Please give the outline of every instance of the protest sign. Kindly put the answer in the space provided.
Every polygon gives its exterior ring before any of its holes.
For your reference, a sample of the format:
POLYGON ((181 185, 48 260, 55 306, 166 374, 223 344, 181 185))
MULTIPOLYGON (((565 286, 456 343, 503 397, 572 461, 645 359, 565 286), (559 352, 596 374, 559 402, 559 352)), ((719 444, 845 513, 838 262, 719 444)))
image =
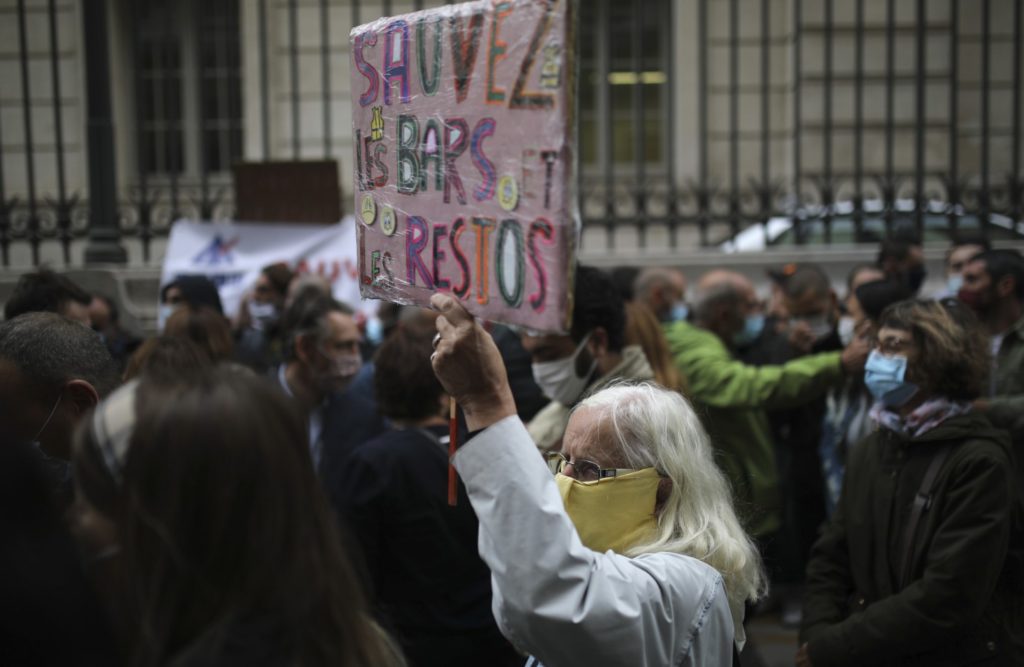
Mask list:
POLYGON ((181 220, 172 225, 162 270, 161 287, 180 275, 206 275, 216 284, 227 315, 232 316, 236 313, 242 297, 255 283, 263 267, 282 261, 298 273, 317 273, 329 280, 335 297, 355 308, 366 317, 375 315, 378 302, 359 300, 355 221, 350 215, 339 224, 327 225, 209 223, 181 220))
POLYGON ((358 228, 360 289, 363 296, 425 306, 435 291, 449 291, 477 316, 538 331, 563 332, 570 326, 572 282, 579 227, 575 179, 575 32, 573 0, 497 0, 448 6, 379 20, 356 28, 351 32, 355 211, 358 228))

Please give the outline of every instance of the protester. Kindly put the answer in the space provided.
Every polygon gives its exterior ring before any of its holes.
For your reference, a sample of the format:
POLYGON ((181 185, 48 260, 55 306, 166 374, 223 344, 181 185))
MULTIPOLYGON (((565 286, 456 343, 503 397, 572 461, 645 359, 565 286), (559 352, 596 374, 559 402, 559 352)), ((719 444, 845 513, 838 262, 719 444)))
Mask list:
POLYGON ((584 400, 573 414, 564 441, 562 475, 553 480, 518 417, 499 353, 488 335, 451 296, 438 293, 431 301, 440 312, 433 367, 445 390, 464 408, 468 427, 474 435, 453 459, 481 524, 479 548, 492 573, 495 615, 506 637, 548 667, 567 665, 730 665, 736 646, 729 600, 755 599, 764 587, 757 555, 731 509, 726 482, 713 463, 708 442, 693 412, 678 394, 649 386, 609 388, 584 400), (699 555, 716 565, 723 573, 685 553, 699 555))
POLYGON ((924 259, 923 247, 919 237, 913 232, 900 230, 893 237, 881 242, 877 262, 878 267, 882 269, 888 279, 908 287, 913 294, 917 294, 922 286, 927 275, 924 259))
MULTIPOLYGON (((766 410, 778 469, 781 507, 779 534, 764 547, 773 585, 773 602, 781 602, 781 620, 786 627, 799 627, 801 613, 800 594, 809 552, 827 515, 822 467, 818 452, 826 406, 826 393, 822 392, 799 405, 766 410)), ((755 361, 749 348, 739 359, 755 365, 780 365, 808 355, 843 350, 838 333, 839 305, 829 277, 819 265, 809 263, 787 265, 769 273, 778 289, 778 308, 776 316, 785 314, 777 331, 760 337, 760 360, 755 361)))
POLYGON ((317 296, 332 296, 331 283, 324 277, 318 274, 303 273, 294 275, 288 287, 284 307, 289 310, 296 301, 317 296))
POLYGON ((53 475, 52 481, 59 501, 65 503, 70 501, 70 471, 68 466, 73 428, 82 417, 118 384, 118 371, 106 348, 94 332, 80 323, 51 312, 30 312, 0 323, 0 432, 12 442, 31 442, 37 445, 53 475))
POLYGON ((121 326, 118 307, 112 299, 104 295, 94 294, 89 306, 89 316, 92 329, 99 333, 115 361, 123 369, 128 359, 141 344, 143 340, 127 331, 121 326))
POLYGON ((983 392, 983 397, 974 406, 984 412, 994 424, 1010 431, 1015 443, 1024 443, 1024 260, 1018 251, 1000 249, 982 253, 968 262, 963 271, 963 285, 959 292, 959 298, 977 313, 990 337, 991 361, 990 383, 983 392))
POLYGON ((616 292, 623 302, 630 302, 635 298, 634 287, 637 277, 640 271, 637 267, 631 266, 619 266, 611 269, 607 274, 616 292))
POLYGON ((318 296, 294 302, 285 317, 288 324, 285 362, 276 370, 276 380, 282 390, 294 399, 308 420, 307 440, 313 463, 334 503, 338 481, 346 460, 353 449, 383 432, 386 427, 371 402, 359 394, 346 390, 360 369, 361 359, 359 352, 360 335, 350 308, 327 296, 318 296))
POLYGON ((279 365, 282 359, 282 342, 280 322, 289 286, 295 274, 285 263, 278 263, 263 267, 252 290, 243 297, 234 326, 237 340, 236 357, 239 362, 262 374, 279 365))
POLYGON ((4 311, 5 319, 10 320, 22 314, 30 312, 50 312, 58 314, 90 327, 89 306, 91 302, 91 296, 69 279, 48 269, 41 269, 36 272, 23 274, 5 304, 4 311))
POLYGON ((224 310, 217 287, 208 277, 200 275, 181 275, 162 287, 160 293, 160 306, 158 312, 158 329, 162 331, 167 321, 176 308, 186 304, 195 308, 206 306, 212 309, 220 315, 224 315, 224 310))
POLYGON ((165 336, 187 339, 194 343, 213 363, 230 362, 234 357, 234 345, 228 320, 222 315, 210 307, 204 306, 197 307, 186 305, 175 310, 167 321, 163 332, 165 336))
POLYGON ((12 666, 61 667, 72 665, 107 667, 121 663, 110 622, 86 575, 74 543, 62 515, 64 508, 56 502, 51 493, 51 481, 36 449, 26 441, 14 441, 4 433, 0 435, 0 644, 3 664, 12 666))
POLYGON ((654 380, 663 387, 685 394, 687 390, 685 380, 680 374, 668 349, 668 345, 661 324, 648 307, 641 302, 635 301, 626 304, 626 321, 625 342, 627 346, 639 345, 652 370, 654 380))
POLYGON ((807 593, 797 666, 884 664, 919 665, 1023 664, 1024 603, 1019 572, 1009 567, 1008 546, 1020 506, 1014 502, 1013 457, 1006 437, 970 406, 985 388, 987 357, 984 340, 959 324, 947 307, 932 301, 904 301, 886 308, 879 321, 878 342, 867 363, 864 380, 877 402, 871 411, 880 428, 852 450, 839 506, 815 548, 808 570, 807 593))
POLYGON ((856 330, 863 318, 863 314, 859 312, 859 305, 856 301, 855 291, 860 285, 870 282, 885 280, 885 273, 876 266, 871 264, 861 264, 853 267, 847 275, 846 286, 846 295, 842 303, 843 312, 837 326, 841 344, 846 347, 854 338, 856 330))
POLYGON ((780 498, 777 467, 766 410, 798 406, 823 395, 829 388, 839 384, 845 375, 859 373, 867 353, 866 346, 856 341, 842 352, 829 352, 805 357, 777 366, 750 366, 733 357, 737 345, 756 337, 764 319, 757 313, 758 305, 753 287, 743 275, 716 269, 701 278, 694 303, 693 323, 677 322, 667 329, 667 339, 677 365, 688 382, 690 394, 716 449, 717 460, 731 482, 738 511, 748 532, 759 538, 767 538, 778 531, 780 524, 780 498))
POLYGON ((637 276, 633 286, 634 300, 647 306, 661 323, 685 320, 689 311, 685 298, 687 284, 685 276, 680 270, 669 268, 650 268, 642 270, 637 276))
POLYGON ((582 398, 618 380, 649 380, 654 376, 642 349, 636 345, 625 345, 626 318, 624 304, 607 274, 595 268, 580 266, 576 270, 571 331, 568 335, 539 335, 525 334, 521 336, 522 345, 531 356, 533 375, 538 387, 552 400, 528 423, 528 430, 536 445, 543 451, 559 449, 572 407, 582 398))
MULTIPOLYGON (((821 462, 826 494, 826 509, 829 516, 833 513, 838 502, 846 464, 851 448, 866 437, 876 427, 869 414, 873 400, 864 383, 862 375, 848 376, 843 384, 830 390, 826 399, 826 407, 818 449, 821 462)), ((849 282, 857 287, 846 299, 848 311, 853 313, 854 336, 871 342, 877 334, 877 321, 884 309, 890 305, 911 297, 910 288, 884 279, 863 283, 856 279, 849 282)))
POLYGON ((460 484, 458 489, 459 503, 450 508, 447 501, 449 401, 433 372, 430 361, 433 318, 427 328, 415 322, 401 326, 380 346, 375 357, 375 394, 382 415, 390 421, 392 429, 353 450, 338 481, 338 505, 361 546, 380 618, 401 643, 410 665, 502 665, 521 667, 523 660, 501 635, 491 613, 490 573, 476 551, 478 522, 460 484))
POLYGON ((203 368, 207 368, 213 365, 210 355, 188 338, 163 335, 146 340, 132 356, 129 360, 122 379, 126 382, 145 374, 165 378, 172 378, 183 373, 191 373, 203 368))
POLYGON ((125 654, 132 665, 400 665, 382 632, 369 620, 361 591, 311 467, 302 420, 292 406, 262 380, 223 368, 165 383, 146 379, 128 384, 102 403, 77 434, 74 460, 83 548, 91 555, 106 553, 115 560, 119 576, 105 593, 125 643, 125 654), (90 526, 111 528, 90 536, 90 526))
POLYGON ((943 290, 938 294, 937 298, 957 297, 963 284, 963 272, 968 262, 981 253, 991 250, 991 243, 985 236, 977 235, 961 234, 954 239, 946 253, 945 262, 945 268, 946 284, 943 290))

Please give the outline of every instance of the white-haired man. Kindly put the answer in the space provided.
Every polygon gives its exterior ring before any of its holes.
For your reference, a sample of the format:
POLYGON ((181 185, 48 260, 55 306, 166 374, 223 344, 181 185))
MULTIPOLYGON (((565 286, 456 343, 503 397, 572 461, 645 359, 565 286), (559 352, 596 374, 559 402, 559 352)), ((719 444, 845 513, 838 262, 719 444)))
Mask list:
POLYGON ((438 294, 431 300, 439 312, 433 367, 445 390, 463 407, 471 437, 453 458, 480 522, 479 552, 491 570, 495 617, 503 633, 518 647, 536 657, 527 664, 650 667, 657 665, 729 665, 734 660, 744 601, 756 599, 765 589, 758 554, 734 515, 725 478, 714 465, 707 436, 689 405, 678 394, 650 385, 610 387, 578 404, 567 426, 555 479, 537 452, 516 411, 500 355, 489 336, 451 296, 438 294))

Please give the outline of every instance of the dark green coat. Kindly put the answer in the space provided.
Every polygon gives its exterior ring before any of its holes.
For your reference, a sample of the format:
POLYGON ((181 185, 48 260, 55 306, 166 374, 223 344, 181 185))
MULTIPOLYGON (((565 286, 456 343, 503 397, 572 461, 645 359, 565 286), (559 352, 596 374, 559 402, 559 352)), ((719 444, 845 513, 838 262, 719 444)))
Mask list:
POLYGON ((837 665, 1018 665, 1023 657, 1009 637, 1024 641, 1021 582, 1018 564, 1008 554, 1019 540, 1020 507, 1015 502, 1011 449, 1005 433, 992 427, 984 416, 971 413, 950 419, 921 437, 909 439, 882 428, 852 449, 838 509, 813 549, 808 571, 801 642, 807 641, 814 667, 837 665), (932 486, 932 505, 919 522, 909 584, 899 582, 903 538, 913 502, 932 457, 946 443, 954 443, 932 486))

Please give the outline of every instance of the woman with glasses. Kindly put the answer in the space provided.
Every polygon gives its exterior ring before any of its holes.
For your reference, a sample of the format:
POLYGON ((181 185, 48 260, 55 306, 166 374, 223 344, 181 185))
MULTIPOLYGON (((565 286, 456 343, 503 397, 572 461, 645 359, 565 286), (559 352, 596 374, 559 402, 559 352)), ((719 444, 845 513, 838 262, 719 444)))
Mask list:
POLYGON ((432 367, 446 390, 463 407, 471 436, 453 459, 480 522, 480 554, 492 572, 493 610, 502 632, 531 658, 527 665, 589 665, 641 667, 668 665, 730 665, 735 657, 744 601, 757 599, 766 585, 756 550, 738 523, 724 477, 712 461, 710 443, 692 409, 679 394, 651 385, 611 387, 583 400, 571 417, 553 479, 517 415, 500 355, 488 335, 451 296, 438 294, 432 300, 439 312, 432 367))
POLYGON ((852 449, 838 507, 810 557, 798 665, 1012 665, 1024 664, 1020 643, 1024 638, 1024 600, 1020 567, 1021 515, 1013 480, 1013 459, 1006 434, 993 428, 984 416, 971 411, 971 401, 981 394, 988 367, 986 343, 967 309, 957 302, 916 301, 895 303, 880 315, 876 346, 865 368, 865 383, 875 400, 871 413, 878 429, 852 449))

